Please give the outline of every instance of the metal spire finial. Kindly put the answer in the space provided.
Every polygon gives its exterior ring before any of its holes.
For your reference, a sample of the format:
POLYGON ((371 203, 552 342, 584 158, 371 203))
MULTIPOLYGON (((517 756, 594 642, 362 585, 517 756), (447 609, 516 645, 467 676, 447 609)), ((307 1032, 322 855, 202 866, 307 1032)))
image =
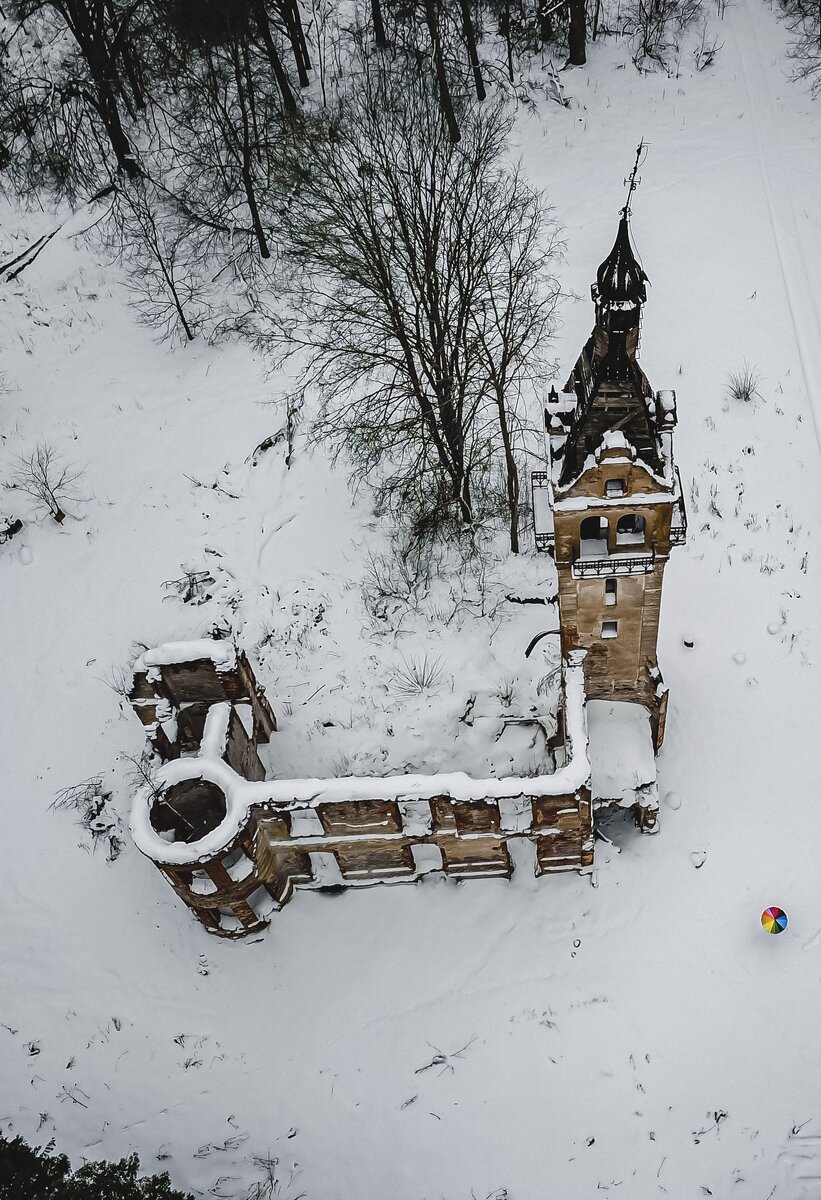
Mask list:
POLYGON ((620 211, 622 217, 628 217, 631 212, 630 204, 634 191, 641 181, 638 172, 640 166, 646 158, 646 152, 648 148, 648 144, 642 139, 637 147, 635 163, 630 174, 624 181, 625 185, 629 185, 627 199, 624 206, 620 211))

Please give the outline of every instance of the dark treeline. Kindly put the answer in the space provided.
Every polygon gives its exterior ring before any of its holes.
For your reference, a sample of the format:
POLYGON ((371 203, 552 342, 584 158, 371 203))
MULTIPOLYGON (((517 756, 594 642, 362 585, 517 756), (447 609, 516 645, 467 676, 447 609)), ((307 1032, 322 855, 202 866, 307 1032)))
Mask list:
MULTIPOLYGON (((584 63, 584 5, 544 0, 368 0, 359 13, 359 28, 345 27, 342 14, 349 9, 330 0, 313 0, 301 7, 297 0, 7 0, 0 52, 0 163, 9 184, 19 195, 49 189, 72 200, 93 196, 119 175, 163 184, 187 206, 200 190, 215 210, 207 219, 220 228, 248 232, 262 257, 270 253, 259 213, 259 192, 271 176, 273 154, 283 125, 316 102, 310 86, 321 73, 323 103, 328 105, 328 76, 336 87, 345 71, 346 43, 357 34, 385 54, 425 60, 435 80, 439 105, 452 141, 460 137, 453 96, 469 88, 481 102, 502 73, 512 82, 518 59, 547 46, 557 53, 570 32, 570 62, 584 63), (242 197, 242 214, 226 197, 242 197)), ((205 216, 197 203, 191 214, 205 216)))

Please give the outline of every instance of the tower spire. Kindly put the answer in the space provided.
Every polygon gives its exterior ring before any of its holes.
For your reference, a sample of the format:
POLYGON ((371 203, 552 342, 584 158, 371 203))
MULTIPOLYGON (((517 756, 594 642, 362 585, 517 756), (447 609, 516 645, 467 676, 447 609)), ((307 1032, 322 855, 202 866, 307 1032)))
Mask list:
POLYGON ((641 179, 638 175, 639 168, 646 158, 646 153, 648 146, 642 138, 637 148, 635 162, 632 170, 629 176, 624 181, 628 188, 628 193, 626 202, 624 206, 620 211, 620 215, 625 219, 631 215, 631 210, 630 205, 633 194, 637 186, 641 183, 641 179))

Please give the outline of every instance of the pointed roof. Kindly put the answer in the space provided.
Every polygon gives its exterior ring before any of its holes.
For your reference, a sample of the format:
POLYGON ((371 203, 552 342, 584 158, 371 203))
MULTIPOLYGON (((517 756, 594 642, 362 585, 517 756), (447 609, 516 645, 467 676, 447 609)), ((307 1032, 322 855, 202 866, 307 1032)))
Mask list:
POLYGON ((654 426, 645 397, 652 395, 652 390, 638 363, 624 356, 594 359, 594 340, 590 338, 581 356, 593 364, 587 390, 580 358, 570 378, 578 399, 578 414, 564 444, 559 480, 560 486, 566 486, 580 473, 590 449, 595 449, 608 433, 621 432, 632 446, 639 458, 654 471, 662 469, 654 426))
POLYGON ((599 299, 606 304, 617 302, 642 303, 646 302, 646 283, 650 281, 636 259, 630 240, 627 212, 623 211, 620 221, 616 240, 610 253, 598 269, 596 284, 599 299))

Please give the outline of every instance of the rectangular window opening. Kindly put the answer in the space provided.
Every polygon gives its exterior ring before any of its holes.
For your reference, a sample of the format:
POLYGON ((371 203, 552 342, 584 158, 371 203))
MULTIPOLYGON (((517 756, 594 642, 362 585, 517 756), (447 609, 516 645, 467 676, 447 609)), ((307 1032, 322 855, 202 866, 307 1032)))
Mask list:
POLYGON ((604 601, 606 606, 614 606, 617 602, 617 582, 615 578, 605 580, 605 594, 604 601))
POLYGON ((602 639, 610 639, 618 637, 618 623, 615 621, 604 621, 602 624, 602 639))
POLYGON ((626 495, 626 484, 624 479, 608 479, 605 485, 605 496, 609 498, 620 497, 626 495))

